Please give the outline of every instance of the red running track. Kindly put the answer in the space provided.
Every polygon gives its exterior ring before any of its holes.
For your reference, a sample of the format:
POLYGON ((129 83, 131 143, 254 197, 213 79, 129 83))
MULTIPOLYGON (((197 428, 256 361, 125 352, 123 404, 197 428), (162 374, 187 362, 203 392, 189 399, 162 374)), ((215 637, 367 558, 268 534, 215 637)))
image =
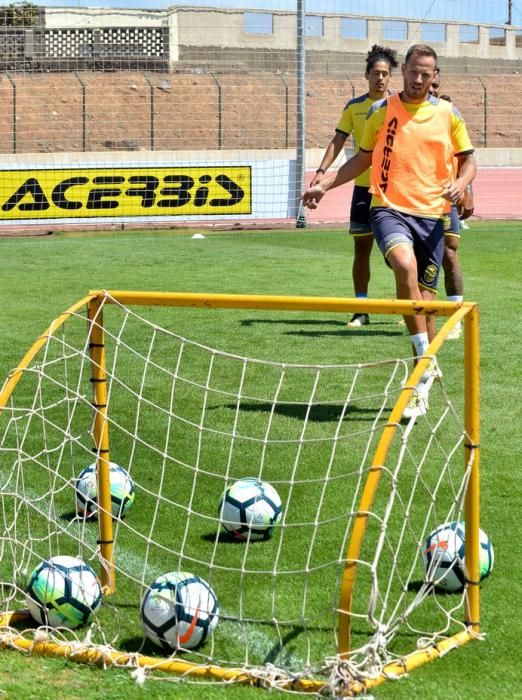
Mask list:
MULTIPOLYGON (((522 167, 479 167, 477 176, 473 184, 475 209, 474 216, 485 219, 522 219, 522 167)), ((307 210, 307 219, 311 222, 347 222, 349 217, 349 207, 353 186, 351 182, 343 186, 329 192, 323 199, 316 210, 307 210)), ((311 172, 307 177, 307 183, 312 178, 311 172)))

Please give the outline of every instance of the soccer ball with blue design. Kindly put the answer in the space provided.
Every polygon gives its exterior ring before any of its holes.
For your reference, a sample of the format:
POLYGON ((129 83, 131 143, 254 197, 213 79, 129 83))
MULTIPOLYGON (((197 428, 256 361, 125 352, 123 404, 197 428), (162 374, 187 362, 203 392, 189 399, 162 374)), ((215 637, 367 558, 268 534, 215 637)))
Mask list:
POLYGON ((41 562, 30 574, 26 591, 26 602, 32 617, 40 624, 52 627, 66 627, 72 630, 89 622, 100 606, 102 598, 102 591, 99 579, 91 567, 78 557, 60 555, 41 562))
MULTIPOLYGON (((453 521, 441 525, 431 532, 426 541, 423 554, 427 580, 439 588, 448 592, 462 591, 467 579, 465 564, 465 523, 461 521, 453 521)), ((486 533, 479 529, 479 563, 480 581, 484 580, 490 573, 494 564, 494 551, 492 543, 486 533)))
POLYGON ((219 607, 216 595, 208 583, 196 575, 184 572, 172 572, 159 576, 146 591, 141 604, 140 615, 145 636, 158 646, 166 650, 191 649, 200 646, 215 628, 219 619, 219 607))
POLYGON ((218 509, 219 516, 224 529, 235 537, 242 540, 260 540, 268 538, 276 525, 282 520, 282 504, 280 496, 272 485, 267 482, 254 478, 244 478, 235 482, 226 489, 218 509))
MULTIPOLYGON (((113 518, 123 518, 128 512, 135 498, 135 488, 134 483, 128 472, 116 463, 109 462, 109 472, 111 503, 111 513, 113 518)), ((76 509, 78 514, 84 517, 94 517, 98 511, 98 491, 96 462, 82 469, 75 483, 76 501, 76 509)))

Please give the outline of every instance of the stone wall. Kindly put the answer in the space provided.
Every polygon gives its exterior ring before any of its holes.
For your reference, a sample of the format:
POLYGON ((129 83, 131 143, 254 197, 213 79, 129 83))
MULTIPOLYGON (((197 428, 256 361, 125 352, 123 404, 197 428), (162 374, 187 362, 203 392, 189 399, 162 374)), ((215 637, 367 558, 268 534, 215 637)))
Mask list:
MULTIPOLYGON (((296 141, 296 82, 284 74, 231 72, 225 73, 185 72, 152 74, 122 71, 109 73, 91 72, 60 74, 3 74, 0 78, 0 153, 78 152, 85 151, 213 150, 294 148, 296 141)), ((518 148, 522 146, 522 127, 517 117, 522 87, 522 74, 496 75, 448 74, 443 72, 442 91, 449 94, 465 118, 475 147, 518 148)), ((319 75, 308 77, 306 92, 306 148, 324 147, 330 139, 345 102, 368 89, 365 79, 336 78, 319 75)), ((400 90, 400 74, 395 74, 394 87, 400 90)))

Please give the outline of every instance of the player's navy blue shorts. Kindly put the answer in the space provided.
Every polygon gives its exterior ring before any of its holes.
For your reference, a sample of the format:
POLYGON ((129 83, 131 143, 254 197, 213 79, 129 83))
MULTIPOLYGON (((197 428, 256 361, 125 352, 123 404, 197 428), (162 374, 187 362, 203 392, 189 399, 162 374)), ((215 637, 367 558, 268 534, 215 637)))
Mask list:
POLYGON ((443 220, 425 217, 419 217, 397 211, 393 209, 377 207, 371 209, 370 220, 375 239, 382 253, 386 259, 390 251, 398 245, 405 244, 413 247, 418 266, 418 281, 420 286, 431 290, 436 291, 441 266, 444 252, 444 233, 443 220))
POLYGON ((446 235, 460 237, 461 233, 461 229, 460 224, 458 213, 458 209, 456 205, 452 205, 450 213, 444 215, 443 219, 444 225, 444 234, 446 235))
POLYGON ((372 231, 369 220, 370 207, 372 195, 369 191, 369 187, 354 185, 350 211, 350 220, 349 229, 351 234, 355 236, 368 235, 372 235, 372 231))

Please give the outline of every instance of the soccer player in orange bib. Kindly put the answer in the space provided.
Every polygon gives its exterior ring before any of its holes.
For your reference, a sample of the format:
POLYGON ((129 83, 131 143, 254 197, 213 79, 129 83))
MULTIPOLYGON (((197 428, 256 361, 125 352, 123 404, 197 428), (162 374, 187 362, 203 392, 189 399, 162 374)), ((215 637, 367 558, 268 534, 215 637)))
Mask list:
MULTIPOLYGON (((450 103, 428 94, 437 69, 437 55, 430 46, 419 44, 409 47, 402 67, 403 91, 375 103, 369 110, 358 152, 341 166, 337 173, 327 176, 302 194, 304 206, 315 209, 326 192, 353 179, 372 165, 370 187, 372 194, 370 221, 376 242, 395 276, 397 298, 416 301, 431 300, 435 297, 444 250, 443 214, 449 212, 451 203, 459 203, 477 173, 474 151, 464 122, 457 109, 450 103), (453 157, 458 159, 458 177, 454 174, 453 157)), ((415 358, 425 354, 430 340, 435 336, 435 319, 429 316, 404 316, 411 339, 415 358)), ((407 418, 423 415, 428 407, 428 392, 438 368, 432 367, 422 378, 404 414, 407 418)))

